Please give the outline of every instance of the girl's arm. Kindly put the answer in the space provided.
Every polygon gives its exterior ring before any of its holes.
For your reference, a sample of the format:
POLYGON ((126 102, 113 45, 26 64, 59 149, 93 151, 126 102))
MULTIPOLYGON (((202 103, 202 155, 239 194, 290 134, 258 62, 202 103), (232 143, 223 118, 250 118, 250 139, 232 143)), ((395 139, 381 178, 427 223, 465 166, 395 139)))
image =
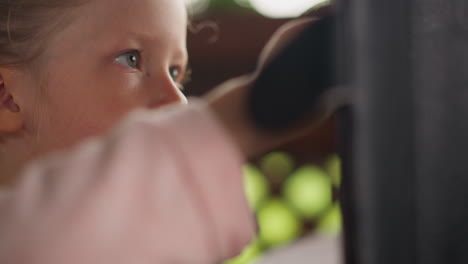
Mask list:
MULTIPOLYGON (((237 143, 246 157, 250 158, 277 147, 282 144, 304 135, 308 133, 319 125, 339 108, 347 104, 351 103, 352 92, 345 87, 330 87, 325 90, 314 107, 315 111, 309 115, 307 120, 302 121, 285 131, 279 132, 266 131, 258 128, 253 122, 248 111, 248 96, 257 75, 262 69, 289 41, 295 37, 316 19, 305 18, 290 22, 279 29, 265 47, 260 57, 257 72, 228 81, 217 87, 205 97, 208 103, 221 122, 227 129, 230 133, 232 137, 237 143)), ((288 87, 284 87, 284 94, 288 93, 288 87)), ((321 36, 317 36, 317 41, 321 41, 321 36)))

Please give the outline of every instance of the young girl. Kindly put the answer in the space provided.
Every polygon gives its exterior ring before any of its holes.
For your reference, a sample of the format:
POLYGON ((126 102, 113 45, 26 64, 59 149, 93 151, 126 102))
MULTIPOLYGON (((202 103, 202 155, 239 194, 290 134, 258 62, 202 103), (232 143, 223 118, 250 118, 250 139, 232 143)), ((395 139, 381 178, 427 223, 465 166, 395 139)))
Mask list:
POLYGON ((27 161, 54 150, 68 147, 86 137, 103 133, 111 127, 129 111, 136 108, 157 108, 168 103, 186 103, 185 98, 179 90, 188 58, 185 45, 187 19, 183 0, 148 0, 136 2, 121 0, 39 0, 17 1, 2 0, 0 6, 2 14, 0 48, 0 78, 2 101, 0 120, 0 131, 2 135, 0 166, 2 170, 2 181, 9 181, 27 161))
MULTIPOLYGON (((249 211, 243 194, 241 168, 244 157, 264 150, 284 140, 286 136, 267 136, 255 130, 248 120, 243 109, 246 91, 250 83, 250 76, 228 82, 207 98, 207 103, 196 101, 182 108, 186 101, 180 90, 188 58, 185 45, 187 17, 183 0, 26 0, 20 1, 0 0, 0 181, 3 187, 0 193, 0 263, 35 263, 39 264, 82 263, 217 263, 238 253, 253 236, 255 229, 254 219, 249 211)), ((285 38, 298 32, 308 22, 298 22, 281 33, 285 38)), ((271 44, 263 56, 273 53, 275 44, 271 44)))

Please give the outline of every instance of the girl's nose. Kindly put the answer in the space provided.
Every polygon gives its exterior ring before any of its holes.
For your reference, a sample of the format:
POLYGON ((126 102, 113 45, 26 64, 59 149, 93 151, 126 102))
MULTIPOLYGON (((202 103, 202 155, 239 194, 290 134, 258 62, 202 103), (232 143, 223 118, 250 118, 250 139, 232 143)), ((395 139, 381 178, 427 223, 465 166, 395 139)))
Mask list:
POLYGON ((186 98, 179 88, 176 83, 174 83, 170 77, 165 77, 161 83, 161 81, 157 82, 153 82, 148 85, 149 100, 148 101, 148 108, 152 109, 171 104, 187 104, 187 100, 186 98))

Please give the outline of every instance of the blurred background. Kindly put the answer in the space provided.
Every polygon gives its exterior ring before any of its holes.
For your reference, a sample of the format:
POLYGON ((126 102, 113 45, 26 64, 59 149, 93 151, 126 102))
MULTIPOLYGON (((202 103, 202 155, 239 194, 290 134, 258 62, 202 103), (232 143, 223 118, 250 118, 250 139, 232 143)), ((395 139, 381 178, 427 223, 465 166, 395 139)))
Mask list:
MULTIPOLYGON (((315 233, 330 236, 338 236, 342 229, 340 207, 338 200, 340 181, 340 160, 336 154, 337 146, 334 131, 335 122, 333 117, 326 121, 313 133, 299 140, 280 147, 278 151, 264 154, 250 161, 245 167, 245 185, 247 197, 251 207, 256 213, 260 231, 258 236, 244 251, 240 256, 226 262, 226 264, 242 264, 253 263, 269 250, 287 245, 306 235, 315 233)), ((185 94, 189 96, 200 96, 227 79, 251 72, 255 69, 257 58, 261 50, 275 30, 284 23, 299 16, 309 9, 328 3, 322 0, 185 0, 191 17, 190 31, 188 37, 188 46, 192 73, 191 80, 186 86, 185 94)))

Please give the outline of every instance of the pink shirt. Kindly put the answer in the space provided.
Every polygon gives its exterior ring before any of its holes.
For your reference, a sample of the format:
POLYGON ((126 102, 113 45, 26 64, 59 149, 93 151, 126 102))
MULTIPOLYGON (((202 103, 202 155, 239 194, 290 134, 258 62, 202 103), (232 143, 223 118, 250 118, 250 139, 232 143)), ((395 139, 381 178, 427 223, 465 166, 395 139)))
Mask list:
POLYGON ((61 264, 198 263, 216 263, 237 254, 253 236, 255 231, 254 218, 247 205, 243 191, 242 172, 243 159, 232 141, 207 108, 199 101, 187 107, 171 107, 162 111, 142 111, 133 113, 107 136, 88 140, 69 151, 55 154, 40 161, 34 162, 23 174, 20 181, 14 189, 2 191, 0 197, 0 264, 61 264))

